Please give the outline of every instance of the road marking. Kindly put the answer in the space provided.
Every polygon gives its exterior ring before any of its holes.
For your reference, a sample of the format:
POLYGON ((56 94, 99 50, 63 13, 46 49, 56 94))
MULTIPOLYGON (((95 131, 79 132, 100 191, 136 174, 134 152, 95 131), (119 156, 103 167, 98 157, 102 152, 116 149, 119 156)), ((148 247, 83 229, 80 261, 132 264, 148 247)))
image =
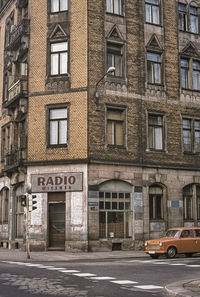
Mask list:
POLYGON ((155 289, 162 289, 163 287, 162 286, 150 285, 144 285, 140 286, 133 286, 140 289, 148 290, 155 289))
POLYGON ((169 263, 169 265, 176 266, 189 266, 187 264, 181 263, 169 263))
POLYGON ((49 268, 45 268, 48 270, 59 270, 57 271, 61 270, 65 270, 65 268, 51 267, 49 268))
POLYGON ((190 267, 200 267, 200 265, 191 265, 193 264, 189 265, 189 264, 185 266, 190 267))
POLYGON ((72 275, 83 277, 91 277, 89 276, 93 277, 91 276, 96 276, 96 274, 86 273, 76 273, 72 275))
POLYGON ((130 284, 139 283, 135 281, 125 280, 115 280, 117 281, 112 281, 110 282, 122 285, 130 284))
POLYGON ((92 277, 89 279, 96 280, 108 280, 115 279, 117 278, 111 277, 106 277, 102 276, 104 277, 92 277))
POLYGON ((60 272, 67 273, 76 273, 77 271, 77 273, 81 271, 75 270, 68 270, 64 269, 66 270, 60 270, 60 272))

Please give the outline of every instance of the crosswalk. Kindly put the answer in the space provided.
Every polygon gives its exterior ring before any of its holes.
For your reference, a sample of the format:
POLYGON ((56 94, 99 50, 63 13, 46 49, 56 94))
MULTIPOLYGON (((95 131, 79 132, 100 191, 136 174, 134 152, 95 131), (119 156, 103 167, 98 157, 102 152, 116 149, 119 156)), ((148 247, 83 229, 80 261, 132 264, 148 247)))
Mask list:
POLYGON ((183 266, 193 268, 199 268, 200 266, 199 264, 190 264, 186 262, 181 262, 181 263, 168 260, 169 261, 158 260, 152 259, 154 260, 129 260, 125 262, 134 263, 138 263, 147 264, 162 265, 179 266, 183 266))
POLYGON ((1 261, 1 262, 9 264, 20 265, 18 266, 34 267, 40 269, 44 269, 52 271, 56 271, 62 273, 70 274, 77 277, 86 278, 92 281, 108 281, 114 284, 122 286, 127 287, 130 289, 136 289, 149 291, 160 290, 164 288, 161 286, 150 284, 139 284, 138 281, 133 280, 129 280, 119 279, 113 276, 109 276, 105 275, 106 276, 101 276, 88 272, 82 272, 78 270, 71 269, 67 269, 62 267, 55 267, 53 266, 40 264, 23 262, 11 261, 1 261))

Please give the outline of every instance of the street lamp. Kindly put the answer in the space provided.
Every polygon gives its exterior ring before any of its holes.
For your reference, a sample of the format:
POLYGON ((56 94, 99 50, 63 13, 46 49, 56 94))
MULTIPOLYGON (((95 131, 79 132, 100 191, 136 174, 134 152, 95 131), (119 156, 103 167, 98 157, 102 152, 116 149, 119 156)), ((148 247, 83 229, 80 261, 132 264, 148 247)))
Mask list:
POLYGON ((98 99, 99 98, 99 94, 97 90, 98 85, 106 75, 111 73, 115 71, 115 67, 111 66, 112 67, 109 67, 107 71, 100 79, 96 84, 95 87, 95 98, 98 99))

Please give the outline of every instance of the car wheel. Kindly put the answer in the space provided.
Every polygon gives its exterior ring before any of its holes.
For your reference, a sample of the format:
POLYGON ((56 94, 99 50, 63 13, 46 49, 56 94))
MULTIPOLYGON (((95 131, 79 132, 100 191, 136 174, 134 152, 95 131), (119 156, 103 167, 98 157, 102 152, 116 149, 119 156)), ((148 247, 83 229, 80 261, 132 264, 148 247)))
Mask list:
POLYGON ((174 247, 169 247, 167 251, 167 258, 174 258, 176 256, 177 252, 176 248, 174 247))
POLYGON ((156 259, 160 256, 156 254, 151 254, 153 255, 150 255, 152 259, 156 259))
POLYGON ((192 257, 193 253, 185 253, 185 256, 188 257, 192 257))

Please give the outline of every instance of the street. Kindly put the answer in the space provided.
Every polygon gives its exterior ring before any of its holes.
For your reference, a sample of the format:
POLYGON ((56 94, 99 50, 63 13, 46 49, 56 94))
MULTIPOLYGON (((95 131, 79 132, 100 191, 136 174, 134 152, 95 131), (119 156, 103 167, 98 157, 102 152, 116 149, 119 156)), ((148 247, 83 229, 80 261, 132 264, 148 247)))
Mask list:
POLYGON ((20 296, 24 297, 33 296, 42 296, 93 297, 126 297, 130 296, 143 297, 157 296, 158 297, 164 296, 163 288, 168 284, 183 279, 195 279, 200 278, 200 257, 187 258, 182 257, 170 260, 165 258, 154 260, 150 258, 141 259, 101 260, 83 260, 67 262, 60 261, 31 263, 31 261, 24 261, 20 262, 14 261, 0 261, 0 297, 15 297, 20 296))

